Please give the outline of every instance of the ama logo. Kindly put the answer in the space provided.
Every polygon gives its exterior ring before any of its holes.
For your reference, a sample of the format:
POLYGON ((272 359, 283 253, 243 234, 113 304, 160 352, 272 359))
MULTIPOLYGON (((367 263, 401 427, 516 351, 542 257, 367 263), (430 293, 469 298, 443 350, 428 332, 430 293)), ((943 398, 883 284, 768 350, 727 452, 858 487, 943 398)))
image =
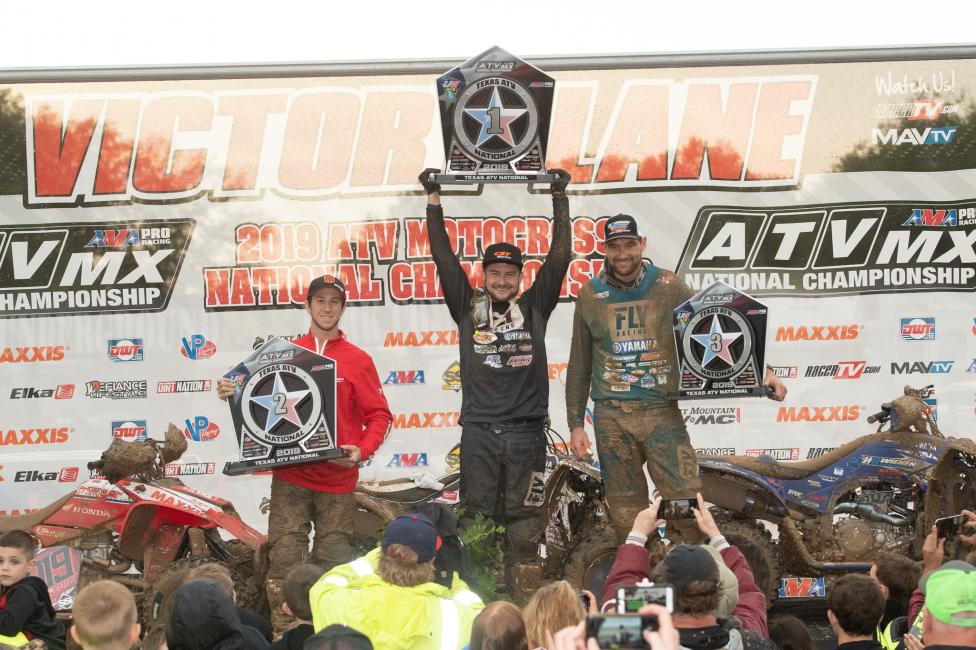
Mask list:
POLYGON ((140 230, 135 230, 123 229, 119 230, 109 229, 103 230, 99 229, 94 231, 93 236, 85 246, 87 248, 124 248, 128 246, 136 246, 141 243, 140 230))
POLYGON ((213 342, 208 340, 202 334, 194 334, 187 337, 183 337, 181 341, 181 355, 185 358, 192 360, 202 360, 212 358, 217 350, 216 346, 213 342))
POLYGON ((423 370, 392 370, 384 381, 383 385, 420 385, 425 384, 425 374, 423 370))
POLYGON ((145 441, 147 437, 147 421, 143 419, 137 420, 112 420, 111 425, 112 437, 128 441, 145 441))
POLYGON ((426 452, 416 453, 397 453, 393 454, 386 467, 398 467, 402 468, 423 467, 428 467, 428 456, 426 452))
POLYGON ((220 430, 216 423, 210 422, 208 418, 204 416, 196 416, 194 417, 185 419, 184 435, 189 439, 198 442, 203 442, 213 440, 220 434, 220 430))
POLYGON ((110 361, 115 362, 121 362, 144 361, 144 347, 142 338, 124 338, 122 339, 109 339, 107 345, 107 350, 110 361))
POLYGON ((781 579, 779 591, 779 598, 821 598, 825 597, 825 579, 821 577, 819 578, 803 577, 785 577, 781 579))
POLYGON ((928 227, 954 227, 958 225, 958 213, 957 209, 934 209, 914 208, 910 216, 902 225, 905 226, 928 227))

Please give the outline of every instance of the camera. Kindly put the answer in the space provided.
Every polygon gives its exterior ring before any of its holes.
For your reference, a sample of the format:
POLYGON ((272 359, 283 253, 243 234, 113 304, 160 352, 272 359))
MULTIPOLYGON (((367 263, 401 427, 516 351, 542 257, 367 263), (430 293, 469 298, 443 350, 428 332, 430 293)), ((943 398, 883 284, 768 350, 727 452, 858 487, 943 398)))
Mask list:
POLYGON ((657 616, 643 616, 631 614, 611 614, 609 615, 593 615, 587 618, 587 637, 596 639, 601 649, 636 648, 642 648, 646 649, 647 645, 643 638, 643 630, 656 631, 659 627, 657 616))
POLYGON ((665 607, 669 612, 673 612, 674 596, 674 590, 672 585, 663 583, 656 584, 645 581, 637 584, 625 586, 618 588, 616 596, 617 610, 618 614, 631 614, 635 613, 646 604, 655 604, 665 607))

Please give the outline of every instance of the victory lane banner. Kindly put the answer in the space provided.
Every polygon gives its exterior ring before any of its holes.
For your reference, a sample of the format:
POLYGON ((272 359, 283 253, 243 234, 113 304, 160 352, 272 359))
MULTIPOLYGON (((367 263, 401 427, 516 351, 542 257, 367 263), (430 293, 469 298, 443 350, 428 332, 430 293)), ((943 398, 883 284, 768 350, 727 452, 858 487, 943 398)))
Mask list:
POLYGON ((226 463, 223 472, 230 475, 312 462, 342 456, 345 452, 336 446, 336 364, 333 360, 274 336, 224 376, 239 387, 236 394, 228 400, 239 444, 240 461, 226 463))

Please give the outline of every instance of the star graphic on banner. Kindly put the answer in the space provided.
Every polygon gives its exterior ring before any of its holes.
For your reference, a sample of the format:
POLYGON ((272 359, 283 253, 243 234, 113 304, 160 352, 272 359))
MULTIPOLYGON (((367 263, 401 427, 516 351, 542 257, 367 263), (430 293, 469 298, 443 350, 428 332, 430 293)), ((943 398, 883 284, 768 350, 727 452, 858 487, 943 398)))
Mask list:
POLYGON ((281 377, 281 373, 276 373, 272 392, 267 395, 251 397, 252 402, 265 409, 268 413, 264 429, 269 432, 282 418, 300 428, 303 424, 297 411, 297 407, 311 391, 307 389, 288 391, 281 377))
POLYGON ((487 108, 464 109, 464 112, 480 123, 481 128, 475 146, 479 147, 493 136, 498 136, 511 147, 515 146, 514 137, 510 124, 527 112, 527 108, 507 108, 503 105, 499 90, 495 87, 492 93, 491 99, 487 108))
POLYGON ((705 353, 701 365, 706 367, 710 361, 716 357, 724 361, 730 366, 735 365, 731 356, 730 344, 742 337, 742 333, 726 333, 722 330, 718 315, 714 315, 712 321, 709 333, 705 334, 693 334, 692 338, 704 348, 705 353))

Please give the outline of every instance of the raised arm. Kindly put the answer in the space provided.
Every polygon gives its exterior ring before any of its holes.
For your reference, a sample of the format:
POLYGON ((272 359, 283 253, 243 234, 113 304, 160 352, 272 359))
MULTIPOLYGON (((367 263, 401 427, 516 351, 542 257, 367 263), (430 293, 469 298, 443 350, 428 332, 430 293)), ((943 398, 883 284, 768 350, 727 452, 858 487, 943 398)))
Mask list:
POLYGON ((453 250, 446 230, 443 211, 440 202, 440 185, 430 179, 431 175, 439 170, 429 168, 420 173, 419 180, 429 196, 426 211, 426 222, 431 254, 437 269, 443 295, 454 321, 459 324, 473 293, 470 283, 453 250))
POLYGON ((569 173, 561 169, 553 169, 548 172, 557 176, 550 186, 553 209, 553 225, 551 243, 549 252, 533 283, 532 289, 537 307, 547 316, 552 312, 558 302, 564 278, 569 265, 571 254, 571 227, 568 202, 565 191, 570 179, 569 173))

